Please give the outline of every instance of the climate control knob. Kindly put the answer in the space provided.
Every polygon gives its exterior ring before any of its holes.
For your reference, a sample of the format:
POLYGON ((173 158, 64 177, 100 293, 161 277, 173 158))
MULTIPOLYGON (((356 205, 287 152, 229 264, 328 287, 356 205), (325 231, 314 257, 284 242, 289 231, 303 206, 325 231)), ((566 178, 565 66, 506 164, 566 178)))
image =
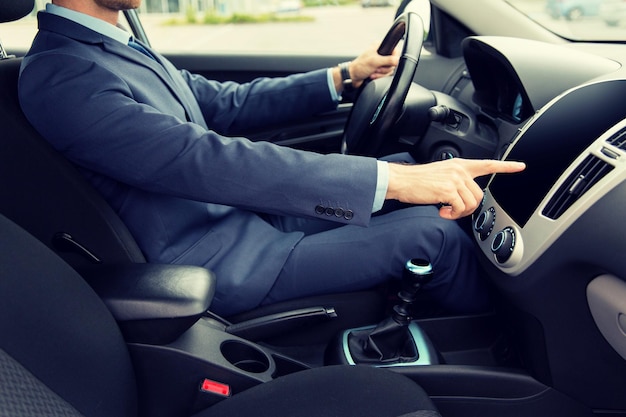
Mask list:
POLYGON ((495 222, 496 213, 494 207, 490 207, 490 208, 480 213, 476 219, 474 223, 474 229, 478 234, 481 241, 486 240, 490 235, 492 233, 495 222))
POLYGON ((491 244, 491 251, 495 254, 496 259, 499 263, 503 263, 507 261, 510 257, 512 253, 515 246, 515 232, 512 227, 507 227, 497 233, 496 233, 491 244))

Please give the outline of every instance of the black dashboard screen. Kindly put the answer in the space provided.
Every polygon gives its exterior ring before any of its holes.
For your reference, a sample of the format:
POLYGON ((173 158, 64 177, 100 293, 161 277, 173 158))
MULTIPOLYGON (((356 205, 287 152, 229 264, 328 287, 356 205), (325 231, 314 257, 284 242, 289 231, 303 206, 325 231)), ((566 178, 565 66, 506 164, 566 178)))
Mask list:
POLYGON ((526 170, 520 173, 495 175, 489 187, 492 195, 497 202, 520 227, 524 226, 555 182, 580 153, 608 129, 626 117, 626 106, 623 101, 626 96, 626 80, 613 80, 588 85, 571 91, 552 104, 546 111, 542 113, 514 144, 506 159, 526 162, 526 170))

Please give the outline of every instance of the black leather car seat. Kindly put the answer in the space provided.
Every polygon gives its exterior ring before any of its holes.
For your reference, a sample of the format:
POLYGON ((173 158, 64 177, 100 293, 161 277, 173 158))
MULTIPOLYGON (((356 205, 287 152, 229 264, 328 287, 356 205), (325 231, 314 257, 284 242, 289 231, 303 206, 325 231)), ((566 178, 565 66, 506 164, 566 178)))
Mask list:
MULTIPOLYGON (((77 268, 100 263, 114 264, 140 262, 145 262, 144 256, 125 225, 113 210, 80 174, 75 167, 55 150, 28 122, 19 105, 17 87, 21 58, 8 56, 0 60, 0 90, 2 94, 0 117, 1 134, 0 143, 0 211, 34 235, 65 259, 68 263, 77 268)), ((0 6, 0 23, 11 19, 16 8, 9 10, 5 8, 12 3, 30 3, 32 11, 33 0, 17 2, 6 0, 0 6)))
MULTIPOLYGON (((0 117, 1 136, 0 143, 0 211, 23 227, 62 256, 67 262, 76 267, 98 263, 146 262, 144 257, 127 228, 112 209, 94 189, 84 180, 75 167, 53 149, 28 122, 19 105, 17 87, 21 59, 7 54, 0 44, 0 90, 2 94, 0 117)), ((30 13, 34 7, 34 0, 4 0, 0 6, 0 23, 16 20, 30 13)))
MULTIPOLYGON (((0 214, 0 360, 0 416, 59 416, 116 417, 141 415, 142 404, 137 395, 136 377, 129 352, 115 321, 100 299, 77 273, 39 241, 0 214)), ((318 416, 394 417, 399 415, 422 416, 439 416, 435 407, 421 388, 405 376, 379 368, 346 365, 310 369, 283 376, 236 394, 197 414, 204 417, 239 416, 271 417, 318 416)))
MULTIPOLYGON (((127 228, 112 209, 78 172, 75 167, 53 149, 28 122, 19 105, 17 87, 21 59, 0 52, 0 90, 2 94, 0 117, 1 134, 0 145, 0 211, 23 227, 55 251, 73 266, 78 268, 96 263, 115 263, 145 262, 145 258, 127 228)), ((4 0, 0 6, 0 23, 16 20, 30 13, 34 7, 34 0, 4 0)))

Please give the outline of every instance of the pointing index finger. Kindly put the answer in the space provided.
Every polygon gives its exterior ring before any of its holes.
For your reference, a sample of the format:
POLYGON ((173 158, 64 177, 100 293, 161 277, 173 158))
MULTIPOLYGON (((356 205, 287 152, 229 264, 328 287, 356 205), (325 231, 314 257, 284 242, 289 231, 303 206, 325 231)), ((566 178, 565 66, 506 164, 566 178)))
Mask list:
POLYGON ((466 168, 473 178, 496 173, 516 173, 524 170, 526 166, 524 162, 511 161, 489 160, 466 160, 467 163, 466 168))

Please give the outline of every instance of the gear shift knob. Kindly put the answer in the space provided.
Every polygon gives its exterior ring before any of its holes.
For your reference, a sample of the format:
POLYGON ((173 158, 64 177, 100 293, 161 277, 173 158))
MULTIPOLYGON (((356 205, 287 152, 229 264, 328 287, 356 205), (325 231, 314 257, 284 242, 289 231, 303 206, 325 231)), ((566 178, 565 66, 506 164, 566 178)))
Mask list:
POLYGON ((428 261, 421 259, 411 259, 406 262, 403 274, 403 291, 407 291, 414 294, 421 289, 421 287, 431 281, 433 276, 433 270, 432 265, 428 261))
POLYGON ((406 261, 402 279, 402 288, 398 295, 400 303, 393 307, 393 319, 400 324, 407 325, 412 319, 410 309, 416 298, 417 292, 426 284, 432 280, 433 274, 433 269, 431 263, 425 260, 416 258, 406 261))

